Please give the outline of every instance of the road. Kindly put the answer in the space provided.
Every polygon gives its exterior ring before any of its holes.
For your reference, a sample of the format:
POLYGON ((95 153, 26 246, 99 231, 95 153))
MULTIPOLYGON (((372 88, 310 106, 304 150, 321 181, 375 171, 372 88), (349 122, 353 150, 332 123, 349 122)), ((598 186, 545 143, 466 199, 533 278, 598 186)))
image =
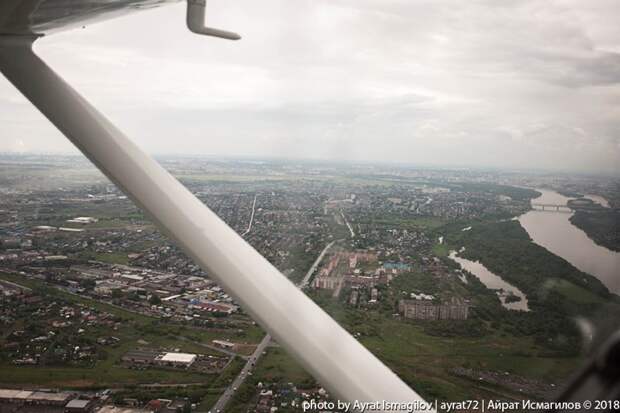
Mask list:
POLYGON ((336 241, 332 241, 324 248, 304 277, 298 285, 299 288, 301 289, 305 288, 308 284, 311 276, 316 270, 319 264, 323 258, 326 253, 336 241))
POLYGON ((210 409, 210 413, 221 413, 226 405, 238 389, 243 383, 246 378, 265 351, 271 340, 271 337, 268 333, 259 344, 253 354, 249 358, 240 373, 226 389, 214 406, 210 409))
POLYGON ((255 213, 256 202, 257 200, 257 196, 256 194, 253 201, 252 210, 252 211, 249 224, 248 227, 245 232, 241 235, 242 237, 248 234, 251 230, 255 213))
MULTIPOLYGON (((13 287, 16 288, 27 291, 32 291, 32 289, 28 287, 18 284, 12 282, 7 280, 0 280, 0 282, 13 287)), ((0 272, 9 273, 8 271, 7 271, 2 271, 0 272)))
POLYGON ((355 237, 355 232, 354 232, 352 227, 346 218, 346 217, 343 212, 344 211, 340 211, 340 213, 342 217, 343 218, 345 223, 349 230, 352 238, 355 237))
MULTIPOLYGON (((268 333, 258 345, 256 349, 248 359, 240 373, 226 389, 215 404, 209 411, 211 413, 221 413, 234 394, 243 383, 271 342, 271 337, 268 333)), ((325 254, 336 241, 332 241, 324 248, 304 277, 297 285, 301 289, 308 285, 309 280, 321 261, 325 254)))

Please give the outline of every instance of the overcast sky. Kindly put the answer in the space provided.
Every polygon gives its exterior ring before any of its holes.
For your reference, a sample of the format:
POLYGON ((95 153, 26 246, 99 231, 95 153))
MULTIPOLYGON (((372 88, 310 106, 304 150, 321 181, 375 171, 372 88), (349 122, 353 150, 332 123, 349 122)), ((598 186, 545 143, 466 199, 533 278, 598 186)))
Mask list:
MULTIPOLYGON (((244 39, 234 42, 193 35, 184 26, 184 2, 49 36, 37 42, 36 51, 134 140, 151 153, 205 154, 410 162, 414 164, 522 168, 546 168, 620 174, 620 2, 616 0, 521 1, 363 0, 210 0, 207 20, 215 27, 239 32, 244 39)), ((0 78, 0 151, 72 152, 72 147, 8 82, 0 78)))

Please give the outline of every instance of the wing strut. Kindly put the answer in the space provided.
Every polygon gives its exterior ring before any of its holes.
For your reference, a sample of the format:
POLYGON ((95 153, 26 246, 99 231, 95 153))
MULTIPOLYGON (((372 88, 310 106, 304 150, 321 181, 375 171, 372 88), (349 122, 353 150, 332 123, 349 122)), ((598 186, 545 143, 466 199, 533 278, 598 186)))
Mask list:
POLYGON ((0 36, 0 71, 85 155, 112 181, 122 189, 186 253, 242 305, 244 309, 337 398, 348 401, 386 401, 420 403, 422 399, 381 362, 310 299, 160 165, 139 148, 31 51, 35 36, 0 36))

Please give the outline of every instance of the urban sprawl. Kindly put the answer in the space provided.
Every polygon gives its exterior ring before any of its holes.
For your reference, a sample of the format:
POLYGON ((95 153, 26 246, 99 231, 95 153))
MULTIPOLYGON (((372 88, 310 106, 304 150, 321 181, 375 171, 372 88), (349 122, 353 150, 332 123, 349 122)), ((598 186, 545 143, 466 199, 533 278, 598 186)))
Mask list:
MULTIPOLYGON (((190 157, 161 159, 162 164, 232 228, 349 331, 357 339, 427 399, 546 400, 562 387, 587 354, 573 320, 578 315, 603 323, 600 331, 617 327, 606 314, 620 314, 620 299, 594 278, 533 243, 516 218, 535 208, 536 188, 547 188, 577 199, 566 207, 592 239, 613 250, 619 239, 592 220, 616 219, 620 202, 620 181, 611 178, 570 176, 558 174, 416 168, 405 166, 250 160, 220 160, 190 157), (492 288, 454 258, 480 263, 515 288, 492 288), (609 203, 604 211, 582 194, 597 194, 609 203)), ((303 403, 333 400, 330 394, 253 321, 235 300, 157 229, 131 201, 81 157, 1 155, 0 166, 0 412, 130 413, 167 412, 303 412, 303 403)), ((547 213, 566 213, 558 208, 547 213)))

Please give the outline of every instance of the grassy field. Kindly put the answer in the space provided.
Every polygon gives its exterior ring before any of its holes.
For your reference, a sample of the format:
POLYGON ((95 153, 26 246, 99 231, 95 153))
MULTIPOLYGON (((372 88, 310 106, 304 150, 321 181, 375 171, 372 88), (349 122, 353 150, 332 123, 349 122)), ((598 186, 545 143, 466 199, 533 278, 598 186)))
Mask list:
POLYGON ((116 264, 129 265, 129 260, 128 255, 124 253, 92 253, 92 259, 98 261, 111 264, 116 264))
MULTIPOLYGON (((519 396, 514 389, 494 388, 486 383, 478 383, 455 375, 453 369, 460 367, 484 371, 497 371, 546 383, 559 383, 567 379, 582 363, 581 357, 562 357, 537 344, 532 337, 513 335, 488 327, 488 333, 478 337, 445 337, 430 335, 425 331, 425 322, 399 319, 378 310, 351 310, 341 303, 324 296, 314 296, 320 305, 352 334, 359 334, 359 341, 391 368, 406 382, 426 397, 450 400, 497 397, 501 395, 519 396)), ((284 369, 282 374, 287 374, 288 369, 284 369)))
MULTIPOLYGON (((398 374, 406 382, 427 398, 436 398, 448 400, 460 400, 475 398, 520 397, 516 391, 458 377, 451 371, 455 368, 462 367, 487 371, 498 371, 548 383, 555 383, 565 380, 581 364, 578 358, 562 358, 549 355, 528 337, 516 337, 495 333, 479 338, 449 338, 430 336, 424 332, 423 326, 412 322, 394 319, 375 312, 359 320, 357 324, 349 324, 347 310, 338 304, 334 303, 327 308, 351 333, 362 331, 371 333, 360 337, 360 342, 398 374), (366 328, 364 324, 372 324, 372 328, 366 328)), ((257 365, 254 378, 263 382, 298 383, 312 383, 312 378, 300 365, 281 348, 270 348, 257 365)))
POLYGON ((437 256, 444 257, 448 256, 449 252, 449 247, 446 243, 440 244, 441 243, 436 243, 433 247, 433 253, 437 256))
POLYGON ((111 363, 102 362, 90 369, 66 367, 47 367, 43 368, 22 366, 18 368, 9 364, 0 365, 3 374, 0 383, 12 386, 45 386, 75 388, 112 388, 121 387, 132 384, 157 383, 206 383, 213 380, 215 376, 202 374, 158 369, 133 370, 111 363))

